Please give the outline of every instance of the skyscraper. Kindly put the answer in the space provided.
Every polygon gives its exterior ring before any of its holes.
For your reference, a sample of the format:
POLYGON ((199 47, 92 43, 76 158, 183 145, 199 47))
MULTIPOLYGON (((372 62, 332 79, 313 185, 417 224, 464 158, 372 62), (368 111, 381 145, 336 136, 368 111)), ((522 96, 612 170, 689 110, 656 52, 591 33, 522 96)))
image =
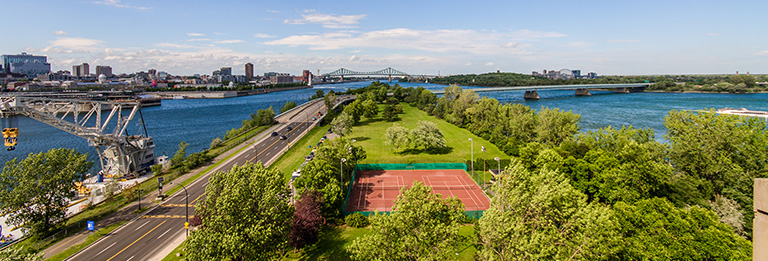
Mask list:
POLYGON ((246 77, 249 81, 253 79, 254 73, 254 69, 253 64, 249 63, 246 63, 245 66, 245 75, 246 77))
POLYGON ((0 66, 6 73, 17 73, 24 74, 28 76, 32 76, 40 74, 45 74, 50 72, 50 63, 47 63, 47 56, 37 56, 25 53, 21 53, 20 55, 1 55, 0 60, 2 63, 0 66))
POLYGON ((84 63, 82 64, 73 66, 72 75, 78 77, 84 77, 89 75, 90 74, 89 69, 89 65, 88 63, 84 63))
POLYGON ((230 67, 221 67, 220 72, 221 70, 221 75, 232 75, 231 72, 232 72, 232 68, 230 67))
POLYGON ((96 75, 100 75, 103 74, 108 78, 112 76, 112 68, 109 66, 99 66, 97 65, 95 69, 95 71, 96 75))

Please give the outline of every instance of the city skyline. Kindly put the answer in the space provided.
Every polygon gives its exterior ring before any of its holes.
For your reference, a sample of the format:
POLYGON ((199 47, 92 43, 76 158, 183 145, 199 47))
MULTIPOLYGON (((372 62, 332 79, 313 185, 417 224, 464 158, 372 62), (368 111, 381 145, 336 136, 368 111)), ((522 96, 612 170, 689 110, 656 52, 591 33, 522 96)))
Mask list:
POLYGON ((252 63, 257 75, 262 72, 279 71, 298 75, 304 70, 327 72, 343 67, 359 71, 367 71, 390 67, 414 74, 459 74, 498 71, 528 73, 541 70, 580 69, 585 72, 595 71, 602 75, 681 74, 768 73, 768 38, 761 33, 761 12, 768 3, 756 1, 740 1, 724 4, 712 1, 697 2, 687 1, 674 2, 648 1, 641 3, 571 2, 561 1, 509 3, 448 1, 433 3, 395 1, 362 3, 335 1, 303 1, 287 3, 276 1, 227 1, 223 2, 116 0, 70 2, 1 0, 7 21, 21 21, 24 26, 6 26, 0 30, 10 40, 0 42, 0 53, 46 55, 53 71, 70 70, 74 65, 111 66, 115 74, 143 71, 153 68, 177 75, 208 74, 222 67, 233 67, 233 74, 244 75, 245 63, 252 63))

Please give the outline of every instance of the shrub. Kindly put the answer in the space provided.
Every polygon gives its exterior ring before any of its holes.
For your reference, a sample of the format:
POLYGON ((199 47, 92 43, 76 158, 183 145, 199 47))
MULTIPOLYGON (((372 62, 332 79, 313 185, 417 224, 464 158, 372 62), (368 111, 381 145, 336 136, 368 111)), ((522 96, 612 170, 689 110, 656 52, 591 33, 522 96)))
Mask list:
POLYGON ((348 215, 345 219, 345 223, 349 226, 357 228, 367 227, 369 224, 368 218, 365 216, 359 213, 355 213, 348 215))

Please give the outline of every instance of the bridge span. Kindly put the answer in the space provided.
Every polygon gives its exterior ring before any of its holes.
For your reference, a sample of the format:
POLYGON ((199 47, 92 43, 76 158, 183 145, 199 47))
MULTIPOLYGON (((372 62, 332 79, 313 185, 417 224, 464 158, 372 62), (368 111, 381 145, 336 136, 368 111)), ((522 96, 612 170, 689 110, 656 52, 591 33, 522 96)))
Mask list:
MULTIPOLYGON (((652 83, 628 83, 626 84, 590 84, 568 85, 552 85, 530 86, 493 87, 474 88, 473 91, 478 92, 516 91, 525 91, 524 98, 527 99, 541 99, 537 93, 537 90, 575 90, 576 96, 588 96, 592 94, 588 90, 598 90, 611 91, 619 93, 642 92, 645 88, 649 87, 652 83)), ((436 90, 432 93, 440 94, 444 94, 445 90, 436 90)))

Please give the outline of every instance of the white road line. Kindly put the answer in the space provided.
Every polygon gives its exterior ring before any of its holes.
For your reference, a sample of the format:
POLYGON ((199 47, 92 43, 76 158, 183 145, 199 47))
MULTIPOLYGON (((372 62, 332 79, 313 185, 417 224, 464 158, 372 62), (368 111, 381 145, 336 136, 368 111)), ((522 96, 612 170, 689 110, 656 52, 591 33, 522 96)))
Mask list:
POLYGON ((111 247, 117 243, 118 242, 113 242, 112 244, 107 247, 103 249, 95 255, 97 256, 104 252, 111 247))
POLYGON ((134 256, 136 255, 132 256, 128 259, 125 261, 129 261, 133 259, 132 258, 136 257, 134 256))
POLYGON ((135 231, 136 231, 142 227, 148 224, 150 221, 148 221, 146 222, 140 226, 135 229, 135 231))
POLYGON ((173 228, 169 228, 168 230, 163 233, 159 236, 156 238, 159 239, 171 230, 173 228))

